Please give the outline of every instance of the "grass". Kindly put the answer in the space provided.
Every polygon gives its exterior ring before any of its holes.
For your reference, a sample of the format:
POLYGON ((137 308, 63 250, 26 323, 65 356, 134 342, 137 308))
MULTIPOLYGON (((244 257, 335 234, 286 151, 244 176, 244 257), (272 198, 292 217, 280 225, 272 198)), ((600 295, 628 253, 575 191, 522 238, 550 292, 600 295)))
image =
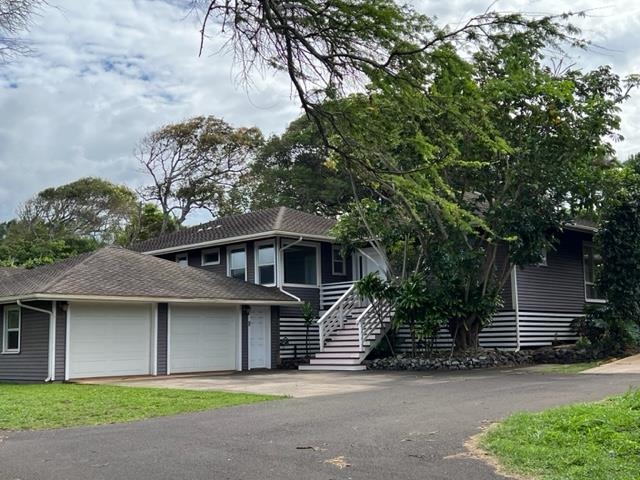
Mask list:
POLYGON ((0 384, 0 430, 50 429, 86 425, 96 425, 127 422, 151 418, 259 402, 281 398, 275 396, 225 392, 151 388, 137 388, 100 385, 48 384, 21 385, 14 384, 0 384))
POLYGON ((605 361, 599 360, 597 361, 568 364, 541 364, 530 367, 526 367, 533 371, 538 373, 561 374, 577 374, 585 370, 597 367, 605 363, 605 361))
POLYGON ((640 389, 596 403, 571 405, 533 414, 529 413, 516 414, 488 431, 481 439, 481 446, 494 456, 507 471, 546 480, 640 480, 640 389))

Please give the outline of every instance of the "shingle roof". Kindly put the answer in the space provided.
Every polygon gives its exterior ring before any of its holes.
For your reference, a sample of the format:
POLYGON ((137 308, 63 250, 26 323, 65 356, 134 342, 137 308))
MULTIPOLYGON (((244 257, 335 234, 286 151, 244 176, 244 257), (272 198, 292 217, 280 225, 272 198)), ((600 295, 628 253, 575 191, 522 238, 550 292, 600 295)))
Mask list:
POLYGON ((53 264, 31 269, 4 269, 0 275, 0 298, 50 298, 70 296, 103 297, 145 297, 161 299, 190 300, 237 303, 269 302, 274 304, 296 303, 291 297, 274 288, 262 287, 201 269, 179 265, 173 262, 138 253, 118 247, 110 246, 53 264))
POLYGON ((332 238, 330 231, 335 224, 335 220, 303 212, 285 207, 277 207, 243 214, 224 217, 211 222, 181 230, 132 245, 133 250, 144 252, 150 252, 218 241, 237 237, 252 236, 274 232, 306 237, 324 237, 328 239, 332 238))

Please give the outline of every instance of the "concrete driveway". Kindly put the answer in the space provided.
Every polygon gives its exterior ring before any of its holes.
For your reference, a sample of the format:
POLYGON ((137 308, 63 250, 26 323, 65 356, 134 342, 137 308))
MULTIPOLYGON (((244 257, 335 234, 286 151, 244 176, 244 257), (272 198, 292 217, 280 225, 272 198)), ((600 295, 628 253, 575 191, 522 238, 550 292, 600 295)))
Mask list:
MULTIPOLYGON (((146 377, 118 379, 99 379, 89 380, 82 383, 105 384, 138 387, 149 387, 203 390, 216 390, 262 394, 283 395, 295 398, 301 398, 372 391, 382 388, 389 388, 396 384, 400 375, 396 372, 360 372, 356 374, 352 372, 304 372, 293 370, 289 371, 268 371, 256 373, 201 375, 189 375, 165 377, 146 377)), ((449 381, 444 376, 433 375, 412 375, 420 378, 419 382, 423 387, 449 381)))
MULTIPOLYGON (((324 384, 353 385, 361 390, 297 398, 168 417, 127 424, 33 432, 0 432, 0 480, 150 479, 326 480, 330 479, 403 480, 494 480, 503 478, 483 463, 465 455, 464 442, 484 426, 519 410, 538 410, 565 403, 594 400, 640 386, 640 375, 555 375, 514 370, 446 373, 413 373, 289 374, 301 383, 312 383, 326 375, 324 384)), ((237 376, 237 383, 259 381, 261 375, 237 376)), ((263 382, 272 381, 276 377, 265 375, 263 382)), ((219 387, 214 378, 212 387, 219 387)))
POLYGON ((631 356, 596 367, 582 372, 584 374, 640 374, 640 354, 631 356))

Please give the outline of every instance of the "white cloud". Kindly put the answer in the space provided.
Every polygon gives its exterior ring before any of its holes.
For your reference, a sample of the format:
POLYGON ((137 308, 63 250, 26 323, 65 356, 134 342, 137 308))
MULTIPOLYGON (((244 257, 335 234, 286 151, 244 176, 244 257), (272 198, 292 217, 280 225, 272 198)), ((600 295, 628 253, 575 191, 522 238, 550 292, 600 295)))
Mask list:
MULTIPOLYGON (((203 114, 216 115, 235 125, 257 125, 266 133, 280 132, 299 112, 285 79, 270 77, 256 79, 256 88, 249 93, 234 78, 231 57, 223 55, 198 57, 199 37, 197 20, 176 6, 160 1, 98 0, 90 2, 56 0, 54 8, 47 9, 33 27, 28 37, 38 52, 37 56, 19 59, 0 72, 0 219, 11 218, 17 205, 47 186, 66 183, 82 176, 93 175, 137 186, 140 179, 132 152, 137 141, 152 130, 164 124, 203 114)), ((214 39, 208 47, 216 48, 214 39)))
MULTIPOLYGON (((56 0, 36 21, 28 37, 38 52, 37 56, 20 59, 0 69, 0 220, 10 218, 19 204, 41 189, 89 175, 100 176, 137 187, 141 180, 132 152, 136 142, 146 134, 163 124, 202 114, 216 115, 235 125, 258 125, 266 134, 279 132, 300 113, 286 78, 278 74, 255 79, 255 84, 248 92, 238 83, 230 55, 214 54, 221 40, 212 37, 207 45, 208 54, 198 58, 198 22, 175 2, 152 0, 94 0, 87 2, 56 0)), ((582 23, 584 33, 607 50, 590 50, 577 60, 587 68, 610 62, 620 74, 630 73, 640 62, 640 52, 634 48, 640 42, 640 7, 629 1, 616 3, 603 8, 594 0, 575 2, 546 0, 534 2, 520 0, 495 4, 498 9, 543 12, 597 8, 582 23)), ((458 0, 446 2, 420 1, 421 8, 445 21, 456 22, 485 10, 490 2, 458 0)), ((640 149, 640 137, 634 126, 640 122, 640 102, 633 99, 623 109, 623 133, 628 139, 617 147, 622 158, 640 149)))

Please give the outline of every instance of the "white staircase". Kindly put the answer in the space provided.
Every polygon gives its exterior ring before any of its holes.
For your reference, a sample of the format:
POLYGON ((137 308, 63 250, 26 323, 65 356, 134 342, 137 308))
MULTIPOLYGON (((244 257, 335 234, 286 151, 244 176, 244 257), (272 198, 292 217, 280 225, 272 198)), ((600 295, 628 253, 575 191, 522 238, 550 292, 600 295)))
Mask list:
POLYGON ((385 305, 365 305, 355 293, 353 284, 348 284, 343 287, 343 293, 321 317, 318 322, 320 335, 320 352, 314 355, 308 365, 299 365, 300 370, 366 370, 362 362, 379 341, 390 326, 390 308, 385 305), (384 319, 381 330, 380 316, 384 319))

